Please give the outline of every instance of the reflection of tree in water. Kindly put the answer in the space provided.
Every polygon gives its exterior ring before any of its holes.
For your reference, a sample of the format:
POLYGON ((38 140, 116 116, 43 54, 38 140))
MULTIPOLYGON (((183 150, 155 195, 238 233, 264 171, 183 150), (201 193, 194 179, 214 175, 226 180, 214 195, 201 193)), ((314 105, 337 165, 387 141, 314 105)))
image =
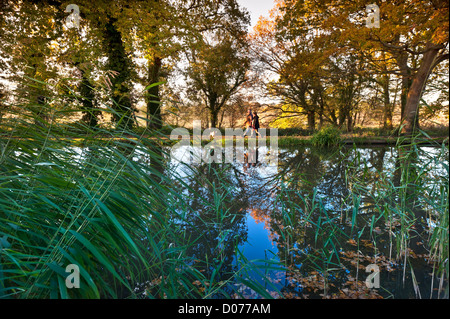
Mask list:
MULTIPOLYGON (((233 257, 236 243, 243 243, 246 239, 245 217, 247 212, 257 222, 263 222, 270 238, 277 246, 277 256, 291 271, 285 273, 284 292, 299 295, 306 293, 302 289, 313 274, 322 280, 309 280, 309 285, 315 282, 316 288, 324 284, 346 285, 356 269, 341 268, 342 263, 354 262, 357 257, 369 264, 375 249, 368 244, 357 247, 365 256, 350 254, 358 249, 348 242, 366 226, 361 240, 374 240, 367 227, 375 213, 376 197, 386 181, 399 185, 398 177, 399 153, 385 148, 349 149, 334 150, 302 147, 291 150, 281 150, 276 173, 270 172, 265 163, 247 161, 258 154, 249 154, 245 163, 202 165, 196 166, 189 175, 186 191, 191 214, 187 216, 185 225, 188 235, 197 239, 190 248, 190 254, 200 261, 197 266, 209 276, 216 268, 225 280, 233 273, 233 257), (357 207, 355 200, 357 196, 359 201, 357 207), (354 208, 357 212, 352 216, 354 208)), ((388 231, 377 235, 377 248, 381 254, 388 254, 388 231)), ((395 201, 400 198, 393 196, 390 200, 395 201)), ((390 264, 385 260, 385 266, 390 264)))
POLYGON ((187 213, 182 221, 188 246, 187 254, 194 260, 194 266, 208 278, 215 274, 214 282, 227 281, 237 270, 233 264, 235 253, 235 247, 247 239, 247 231, 245 223, 245 213, 242 209, 246 204, 247 199, 242 194, 242 190, 235 186, 234 169, 228 164, 203 164, 196 166, 191 166, 191 173, 186 180, 185 197, 189 208, 187 213))
MULTIPOLYGON (((364 174, 358 177, 365 181, 365 185, 370 188, 383 170, 386 148, 364 150, 362 155, 355 150, 348 150, 347 154, 341 154, 337 151, 302 148, 297 150, 281 153, 279 157, 279 170, 277 175, 271 178, 271 186, 278 189, 276 202, 269 207, 255 208, 252 215, 255 219, 264 221, 271 234, 271 239, 276 243, 278 250, 278 258, 285 263, 288 268, 295 269, 296 274, 302 273, 305 278, 310 276, 311 271, 322 270, 322 277, 326 281, 345 283, 348 278, 348 272, 343 269, 328 275, 327 269, 334 267, 340 267, 340 258, 338 253, 346 243, 352 233, 352 229, 348 223, 348 210, 352 208, 352 191, 347 179, 348 169, 364 174), (355 162, 354 157, 363 156, 365 160, 355 162), (365 169, 361 169, 361 165, 366 165, 365 169)), ((354 224, 362 226, 367 225, 368 218, 363 211, 356 218, 362 220, 354 224)), ((289 287, 294 288, 299 288, 298 284, 289 287)), ((286 274, 287 278, 293 274, 286 274)), ((362 202, 361 206, 368 204, 362 202)), ((366 197, 365 201, 370 202, 366 197)))
MULTIPOLYGON (((342 199, 349 195, 345 182, 345 164, 337 150, 331 150, 302 148, 295 152, 291 152, 279 159, 280 167, 278 183, 280 188, 277 199, 278 205, 270 214, 270 227, 278 249, 278 257, 287 267, 297 272, 300 270, 305 278, 314 269, 319 269, 328 267, 323 262, 324 256, 329 264, 334 257, 327 254, 331 242, 333 238, 326 235, 337 231, 335 225, 330 223, 322 225, 322 231, 316 233, 317 227, 324 220, 330 220, 340 213, 343 204, 342 199), (323 254, 316 255, 318 251, 323 254)), ((288 279, 292 274, 286 273, 288 279)), ((289 286, 289 281, 285 282, 289 286)), ((293 286, 298 288, 298 284, 293 286)))

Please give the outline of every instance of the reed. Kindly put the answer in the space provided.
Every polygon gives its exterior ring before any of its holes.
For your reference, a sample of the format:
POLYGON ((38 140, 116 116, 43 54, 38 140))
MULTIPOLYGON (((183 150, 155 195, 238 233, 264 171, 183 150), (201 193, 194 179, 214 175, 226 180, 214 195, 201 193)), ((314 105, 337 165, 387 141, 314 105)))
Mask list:
MULTIPOLYGON (((346 193, 341 194, 339 209, 327 207, 315 187, 308 195, 308 181, 295 174, 278 176, 271 184, 279 188, 270 213, 272 232, 280 236, 278 259, 248 260, 239 248, 246 240, 244 207, 248 207, 236 171, 228 164, 186 164, 170 162, 166 131, 133 130, 91 127, 81 122, 61 121, 62 113, 55 110, 47 110, 45 118, 29 109, 31 105, 24 104, 15 106, 16 116, 2 122, 0 141, 0 298, 248 298, 247 289, 252 292, 251 296, 269 298, 283 295, 272 281, 269 273, 288 271, 302 274, 303 283, 319 278, 323 296, 330 296, 337 280, 349 275, 343 264, 344 247, 350 242, 356 250, 356 283, 362 276, 358 273, 361 257, 359 253, 368 238, 375 256, 379 257, 376 228, 383 225, 388 229, 389 261, 402 263, 404 275, 410 272, 417 298, 425 294, 409 259, 419 242, 427 252, 433 272, 430 296, 448 297, 448 145, 442 143, 437 154, 424 152, 419 146, 424 133, 412 140, 398 142, 387 167, 374 167, 354 149, 334 148, 334 155, 343 159, 338 164, 346 167, 346 193), (66 267, 75 263, 80 269, 80 289, 71 289, 66 286, 66 267), (313 238, 310 246, 300 249, 306 238, 313 238)), ((327 130, 322 138, 317 135, 313 141, 323 146, 339 143, 339 136, 327 130)), ((105 106, 105 113, 115 112, 105 106)))
POLYGON ((448 163, 448 146, 443 143, 434 145, 435 153, 427 152, 418 147, 424 140, 429 141, 429 136, 421 130, 418 135, 411 139, 405 140, 400 139, 395 149, 394 159, 389 168, 368 168, 367 161, 356 156, 348 166, 347 175, 352 187, 352 193, 361 195, 372 204, 373 219, 379 221, 383 220, 389 229, 390 251, 389 259, 395 259, 403 264, 403 283, 405 280, 408 265, 416 297, 421 298, 421 291, 410 260, 415 251, 424 249, 429 256, 428 261, 433 266, 433 270, 430 297, 448 297, 448 284, 443 292, 444 282, 448 281, 448 163), (377 176, 368 184, 365 175, 370 172, 377 176), (439 279, 438 292, 433 292, 435 278, 439 279))
MULTIPOLYGON (((94 128, 79 122, 75 124, 59 121, 60 114, 52 109, 45 119, 28 111, 27 105, 21 105, 16 116, 3 122, 0 144, 0 298, 199 298, 228 297, 237 291, 236 283, 245 284, 266 297, 270 297, 263 286, 239 275, 245 271, 264 269, 263 265, 240 259, 239 268, 229 268, 233 261, 227 256, 237 249, 231 222, 239 218, 231 204, 235 199, 230 186, 218 178, 214 184, 200 177, 205 170, 212 176, 222 176, 224 169, 218 166, 188 167, 194 179, 189 184, 182 175, 167 166, 168 150, 162 146, 168 137, 156 131, 141 130, 139 134, 123 129, 110 129, 94 128), (65 280, 69 274, 65 268, 72 263, 78 266, 80 273, 80 288, 67 288, 65 280), (206 253, 199 253, 198 243, 204 243, 211 229, 217 230, 206 253), (210 201, 205 199, 204 188, 197 186, 202 185, 211 190, 213 197, 210 201), (215 216, 213 222, 207 216, 215 216), (194 206, 193 201, 202 204, 194 206)), ((106 112, 115 112, 106 108, 106 112)))

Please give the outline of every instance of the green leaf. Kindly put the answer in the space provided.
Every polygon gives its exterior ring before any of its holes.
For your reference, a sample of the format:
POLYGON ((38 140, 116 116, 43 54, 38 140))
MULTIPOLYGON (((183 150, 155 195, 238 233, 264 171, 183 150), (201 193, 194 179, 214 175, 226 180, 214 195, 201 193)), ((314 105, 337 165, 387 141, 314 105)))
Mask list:
POLYGON ((165 81, 161 81, 159 82, 153 83, 147 86, 144 90, 145 91, 149 90, 149 89, 159 85, 165 84, 167 82, 165 81))
POLYGON ((107 216, 117 229, 122 237, 129 243, 141 260, 145 262, 145 260, 142 256, 138 248, 127 232, 125 230, 115 216, 104 203, 97 199, 94 199, 94 201, 107 216))
MULTIPOLYGON (((70 233, 93 254, 104 267, 116 278, 122 283, 126 286, 129 287, 127 282, 124 281, 122 277, 118 274, 111 263, 109 262, 107 257, 101 252, 82 235, 79 233, 73 230, 69 230, 70 233)), ((61 229, 62 232, 65 232, 65 229, 61 229)))

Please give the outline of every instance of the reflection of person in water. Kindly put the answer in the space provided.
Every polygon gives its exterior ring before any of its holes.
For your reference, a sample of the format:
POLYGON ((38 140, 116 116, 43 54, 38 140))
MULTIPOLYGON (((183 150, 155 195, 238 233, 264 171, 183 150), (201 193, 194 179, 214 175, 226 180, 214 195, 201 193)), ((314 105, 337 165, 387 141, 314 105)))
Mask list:
POLYGON ((255 167, 258 162, 258 148, 256 147, 249 147, 248 151, 244 154, 244 170, 246 173, 246 169, 252 166, 255 167))
POLYGON ((250 156, 250 160, 249 162, 253 165, 251 166, 256 166, 258 163, 258 148, 256 147, 252 148, 249 150, 250 156))

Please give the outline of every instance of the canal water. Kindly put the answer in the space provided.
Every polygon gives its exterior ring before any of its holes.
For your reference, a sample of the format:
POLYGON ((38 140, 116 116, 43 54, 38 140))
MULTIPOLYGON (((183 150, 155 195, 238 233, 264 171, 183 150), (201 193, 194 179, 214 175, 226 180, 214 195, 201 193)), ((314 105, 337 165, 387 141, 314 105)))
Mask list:
POLYGON ((406 150, 400 147, 321 148, 301 147, 278 149, 278 163, 270 165, 263 157, 269 155, 270 149, 259 148, 254 162, 235 162, 228 164, 193 164, 189 160, 189 148, 178 148, 176 158, 167 158, 168 166, 166 172, 185 181, 187 196, 192 192, 192 208, 198 213, 186 218, 186 232, 194 234, 203 234, 202 239, 192 247, 191 253, 202 260, 211 259, 211 269, 219 269, 224 281, 228 278, 226 274, 238 274, 243 281, 229 282, 231 297, 258 298, 266 296, 261 291, 279 298, 435 298, 448 296, 448 281, 440 277, 439 267, 445 266, 433 259, 429 239, 442 219, 441 205, 448 187, 448 147, 416 147, 406 150))

